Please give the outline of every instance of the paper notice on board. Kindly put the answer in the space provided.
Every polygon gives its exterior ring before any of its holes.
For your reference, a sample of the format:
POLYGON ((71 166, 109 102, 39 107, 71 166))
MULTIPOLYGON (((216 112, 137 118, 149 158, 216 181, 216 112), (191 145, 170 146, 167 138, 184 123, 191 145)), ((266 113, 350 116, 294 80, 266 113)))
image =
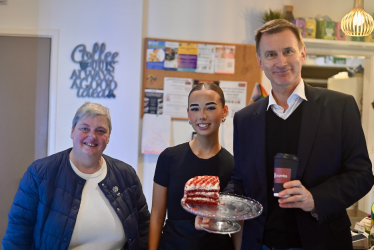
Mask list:
POLYGON ((179 43, 178 52, 178 71, 186 71, 195 72, 197 64, 198 44, 194 43, 179 43))
POLYGON ((216 44, 215 61, 215 73, 226 74, 234 74, 235 72, 235 46, 217 45, 216 44))
POLYGON ((165 42, 163 41, 148 40, 147 44, 147 48, 146 67, 149 69, 164 69, 165 51, 165 42))
POLYGON ((155 114, 159 115, 163 114, 163 90, 155 89, 145 89, 144 98, 144 113, 155 114))
POLYGON ((178 49, 179 43, 177 42, 165 42, 165 60, 164 64, 165 70, 177 70, 178 66, 178 49))
POLYGON ((168 147, 170 147, 171 123, 171 117, 166 115, 158 115, 144 114, 143 118, 142 137, 142 154, 159 154, 168 147))
POLYGON ((203 44, 198 44, 198 50, 197 65, 196 72, 203 73, 214 73, 215 50, 215 45, 203 44))
POLYGON ((234 81, 220 81, 220 86, 223 91, 225 97, 225 101, 228 106, 229 110, 228 117, 229 117, 233 118, 235 113, 246 106, 247 88, 247 82, 241 81, 240 82, 234 81))
POLYGON ((169 115, 174 118, 187 118, 188 95, 192 88, 193 79, 179 78, 165 78, 164 81, 164 102, 163 100, 164 106, 164 114, 169 115))

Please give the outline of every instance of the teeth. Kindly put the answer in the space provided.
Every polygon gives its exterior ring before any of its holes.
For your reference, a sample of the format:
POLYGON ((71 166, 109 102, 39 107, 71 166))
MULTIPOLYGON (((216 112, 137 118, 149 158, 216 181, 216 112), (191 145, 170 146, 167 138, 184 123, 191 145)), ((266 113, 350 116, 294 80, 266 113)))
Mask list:
POLYGON ((91 146, 95 146, 95 144, 85 143, 86 145, 91 146))
POLYGON ((210 124, 198 124, 198 126, 204 128, 208 126, 210 124))

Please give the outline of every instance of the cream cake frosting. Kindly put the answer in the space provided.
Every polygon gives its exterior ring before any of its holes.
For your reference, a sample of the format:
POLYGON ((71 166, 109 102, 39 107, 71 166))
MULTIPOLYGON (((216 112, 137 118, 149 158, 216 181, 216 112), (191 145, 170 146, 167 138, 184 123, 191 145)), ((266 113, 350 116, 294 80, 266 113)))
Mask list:
POLYGON ((219 193, 220 189, 219 182, 219 178, 216 176, 197 176, 192 178, 186 182, 184 190, 184 195, 182 201, 185 204, 202 204, 219 205, 219 193))

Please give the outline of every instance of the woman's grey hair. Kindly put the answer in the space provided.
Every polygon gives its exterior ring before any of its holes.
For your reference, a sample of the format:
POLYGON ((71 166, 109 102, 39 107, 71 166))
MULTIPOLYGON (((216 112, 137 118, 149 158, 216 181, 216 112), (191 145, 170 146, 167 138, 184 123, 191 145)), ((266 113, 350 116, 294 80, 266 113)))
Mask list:
POLYGON ((73 119, 72 124, 72 128, 74 129, 77 123, 80 119, 90 117, 94 117, 98 115, 102 115, 106 117, 108 121, 109 128, 109 132, 110 134, 112 129, 111 118, 110 113, 108 108, 105 107, 100 104, 96 103, 87 102, 81 106, 77 111, 73 119))

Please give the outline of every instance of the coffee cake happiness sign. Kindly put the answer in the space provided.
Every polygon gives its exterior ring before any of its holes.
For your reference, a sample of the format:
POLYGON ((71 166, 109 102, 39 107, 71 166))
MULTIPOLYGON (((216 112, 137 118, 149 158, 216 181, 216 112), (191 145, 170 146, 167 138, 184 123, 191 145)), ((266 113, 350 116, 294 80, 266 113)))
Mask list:
POLYGON ((114 92, 118 85, 114 76, 115 64, 119 62, 115 59, 119 56, 119 52, 105 52, 106 48, 105 43, 100 44, 96 42, 93 46, 92 51, 87 50, 86 45, 82 44, 77 45, 72 52, 71 58, 74 62, 79 64, 79 68, 74 69, 70 78, 73 82, 70 89, 77 89, 77 97, 102 98, 115 98, 116 96, 114 92))

